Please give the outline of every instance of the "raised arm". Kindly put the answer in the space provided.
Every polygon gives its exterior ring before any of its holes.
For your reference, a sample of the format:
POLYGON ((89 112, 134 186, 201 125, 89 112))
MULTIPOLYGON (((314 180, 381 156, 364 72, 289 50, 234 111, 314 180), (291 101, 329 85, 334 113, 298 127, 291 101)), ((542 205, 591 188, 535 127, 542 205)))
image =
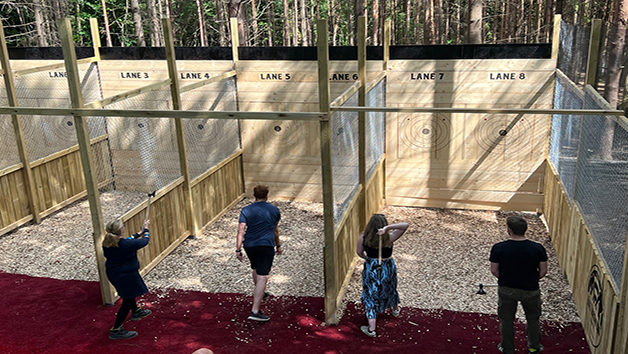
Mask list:
POLYGON ((394 242, 402 236, 406 231, 409 225, 408 223, 402 222, 403 223, 399 223, 388 225, 383 228, 379 230, 378 234, 382 234, 387 231, 390 231, 389 235, 391 243, 392 242, 394 242))

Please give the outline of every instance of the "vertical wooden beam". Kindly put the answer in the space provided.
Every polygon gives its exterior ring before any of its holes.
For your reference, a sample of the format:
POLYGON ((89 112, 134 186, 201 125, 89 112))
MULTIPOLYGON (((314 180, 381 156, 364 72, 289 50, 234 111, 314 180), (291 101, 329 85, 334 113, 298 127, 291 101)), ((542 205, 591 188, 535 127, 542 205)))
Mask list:
MULTIPOLYGON (((106 275, 105 268, 105 261, 102 244, 105 233, 97 182, 93 169, 93 164, 90 152, 90 140, 87 123, 84 117, 75 114, 74 118, 79 148, 92 220, 93 234, 94 244, 101 286, 101 295, 105 304, 113 304, 115 300, 115 290, 109 282, 106 275)), ((80 77, 76 58, 75 47, 72 32, 71 23, 69 18, 59 19, 59 25, 64 59, 72 106, 72 108, 82 108, 84 104, 80 83, 80 77)))
POLYGON ((96 18, 90 18, 90 28, 92 41, 92 45, 94 50, 94 56, 97 61, 101 61, 99 50, 101 46, 101 42, 99 33, 98 22, 96 18))
POLYGON ((599 52, 601 43, 602 23, 602 19, 593 19, 592 22, 588 52, 587 66, 585 80, 585 84, 595 87, 597 79, 597 72, 599 61, 599 52))
MULTIPOLYGON (((324 238, 325 242, 324 251, 325 303, 325 321, 330 324, 337 324, 336 307, 336 300, 338 293, 337 284, 336 249, 334 236, 333 187, 331 144, 331 129, 329 120, 320 121, 321 168, 324 210, 324 238)), ((319 110, 331 118, 330 106, 329 66, 328 29, 327 20, 319 19, 317 25, 318 80, 319 84, 319 110)))
MULTIPOLYGON (((628 333, 625 328, 628 328, 628 307, 626 303, 628 300, 628 252, 624 252, 622 274, 618 297, 618 304, 615 329, 614 348, 616 353, 628 353, 628 333)), ((628 242, 628 234, 625 241, 628 242)))
MULTIPOLYGON (((193 202, 191 190, 191 182, 189 170, 185 137, 185 133, 183 126, 182 118, 175 118, 175 125, 181 173, 184 178, 183 190, 186 209, 187 228, 191 233, 192 238, 198 233, 198 223, 193 211, 193 202)), ((174 43, 174 39, 172 33, 170 18, 163 18, 162 21, 169 77, 171 80, 171 93, 173 104, 173 109, 178 111, 182 109, 180 88, 177 69, 174 43)))
POLYGON ((561 16, 560 14, 556 14, 555 16, 554 14, 553 32, 552 39, 552 47, 551 58, 554 59, 558 59, 559 48, 560 44, 561 20, 562 22, 561 16))
MULTIPOLYGON (((359 182, 362 188, 359 204, 359 227, 362 228, 366 225, 367 216, 366 197, 367 172, 366 159, 366 112, 358 112, 359 154, 359 182)), ((366 68, 366 20, 364 16, 358 17, 358 76, 361 85, 358 91, 358 106, 366 106, 366 89, 367 81, 366 77, 367 73, 366 68)))
MULTIPOLYGON (((239 108, 238 96, 237 75, 237 70, 239 58, 239 54, 238 50, 239 46, 239 42, 238 23, 237 18, 233 17, 230 20, 231 35, 232 56, 233 68, 236 72, 236 76, 234 78, 235 82, 236 104, 239 108)), ((242 191, 244 194, 246 191, 246 186, 244 170, 244 158, 241 158, 240 161, 241 169, 242 191)), ((242 120, 238 120, 238 128, 240 132, 240 143, 242 146, 242 138, 241 134, 242 130, 242 120)))
POLYGON ((383 46, 383 69, 385 72, 388 68, 388 62, 390 59, 390 52, 391 20, 389 19, 384 22, 383 46))
MULTIPOLYGON (((41 222, 41 217, 37 202, 33 175, 28 155, 22 124, 21 116, 17 115, 11 115, 18 152, 23 168, 26 191, 30 211, 33 216, 33 220, 37 223, 41 222)), ((0 23, 0 58, 1 66, 4 72, 3 78, 5 83, 9 107, 18 107, 18 102, 10 60, 6 43, 4 31, 2 23, 0 23)))
POLYGON ((235 64, 239 59, 239 54, 238 50, 239 46, 239 42, 238 23, 237 18, 233 17, 230 20, 231 35, 232 53, 234 65, 234 70, 235 68, 235 64))

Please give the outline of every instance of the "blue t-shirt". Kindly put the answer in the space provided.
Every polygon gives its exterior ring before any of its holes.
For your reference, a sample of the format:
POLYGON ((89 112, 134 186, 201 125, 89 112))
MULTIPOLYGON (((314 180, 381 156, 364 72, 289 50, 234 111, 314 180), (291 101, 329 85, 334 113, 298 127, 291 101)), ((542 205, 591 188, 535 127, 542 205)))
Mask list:
POLYGON ((265 246, 275 247, 274 238, 274 230, 281 217, 279 209, 275 206, 264 201, 260 201, 251 204, 243 208, 240 214, 239 222, 247 225, 244 237, 244 247, 265 246))

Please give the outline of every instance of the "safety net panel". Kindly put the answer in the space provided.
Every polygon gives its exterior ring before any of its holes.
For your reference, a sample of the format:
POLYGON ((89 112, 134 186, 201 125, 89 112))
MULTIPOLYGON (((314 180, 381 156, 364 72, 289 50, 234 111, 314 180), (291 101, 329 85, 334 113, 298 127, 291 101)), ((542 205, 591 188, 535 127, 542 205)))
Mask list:
MULTIPOLYGON (((32 162, 77 145, 76 131, 73 116, 21 116, 25 142, 30 160, 32 162)), ((15 84, 18 103, 20 107, 70 108, 71 104, 66 73, 62 68, 57 71, 44 71, 15 76, 15 84)), ((101 95, 99 73, 96 63, 79 64, 80 83, 85 102, 100 99, 101 95)), ((95 132, 90 131, 90 136, 105 132, 103 120, 96 118, 100 121, 87 126, 95 132)))
MULTIPOLYGON (((190 176, 193 179, 225 159, 241 148, 238 120, 234 119, 184 119, 183 123, 185 128, 186 144, 190 176)), ((181 95, 183 110, 211 111, 237 111, 237 101, 235 87, 235 78, 229 78, 215 83, 209 84, 198 89, 186 92, 181 95)))
MULTIPOLYGON (((9 115, 0 115, 0 170, 13 165, 20 163, 20 160, 12 122, 12 117, 9 115)), ((0 105, 4 106, 8 106, 8 101, 6 93, 6 89, 2 86, 0 86, 0 105)))
MULTIPOLYGON (((552 118, 552 123, 549 148, 549 159, 552 164, 558 173, 561 181, 570 200, 573 200, 576 164, 576 160, 578 155, 578 147, 580 136, 581 115, 559 115, 555 114, 552 118)), ((584 93, 570 80, 559 73, 556 77, 554 107, 556 109, 582 109, 584 101, 584 93)))
MULTIPOLYGON (((372 175, 379 161, 382 157, 385 151, 385 112, 366 112, 366 157, 367 179, 372 175)), ((385 107, 385 96, 386 78, 382 78, 366 95, 366 107, 385 107)))
POLYGON ((590 27, 577 26, 561 22, 561 29, 559 45, 559 49, 557 67, 575 83, 582 88, 584 85, 588 55, 588 50, 590 39, 590 27))
MULTIPOLYGON (((107 123, 113 168, 115 176, 115 189, 121 191, 128 191, 148 193, 161 189, 181 177, 180 164, 174 120, 169 118, 121 117, 107 117, 107 123)), ((149 91, 134 97, 107 106, 107 108, 118 109, 172 110, 171 90, 167 87, 161 89, 149 91)))
MULTIPOLYGON (((334 224, 336 225, 342 218, 359 186, 359 171, 358 150, 359 146, 358 123, 358 112, 334 112, 331 116, 331 135, 333 190, 334 208, 334 224)), ((354 93, 347 101, 342 104, 342 106, 358 106, 358 94, 354 93)))
MULTIPOLYGON (((580 207, 581 211, 596 244, 609 269, 616 286, 621 283, 623 264, 623 258, 628 228, 628 119, 621 117, 597 115, 595 116, 583 116, 576 171, 574 199, 580 207)), ((592 90, 586 90, 585 95, 584 109, 609 109, 608 104, 596 93, 592 90)))

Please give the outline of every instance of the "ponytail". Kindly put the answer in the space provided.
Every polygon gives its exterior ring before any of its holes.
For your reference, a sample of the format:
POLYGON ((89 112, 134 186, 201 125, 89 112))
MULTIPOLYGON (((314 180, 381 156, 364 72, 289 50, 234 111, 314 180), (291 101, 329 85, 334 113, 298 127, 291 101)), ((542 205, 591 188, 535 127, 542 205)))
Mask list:
POLYGON ((119 247, 120 236, 122 233, 122 229, 124 225, 120 219, 115 220, 110 222, 106 225, 106 234, 101 245, 106 248, 113 247, 119 247))

